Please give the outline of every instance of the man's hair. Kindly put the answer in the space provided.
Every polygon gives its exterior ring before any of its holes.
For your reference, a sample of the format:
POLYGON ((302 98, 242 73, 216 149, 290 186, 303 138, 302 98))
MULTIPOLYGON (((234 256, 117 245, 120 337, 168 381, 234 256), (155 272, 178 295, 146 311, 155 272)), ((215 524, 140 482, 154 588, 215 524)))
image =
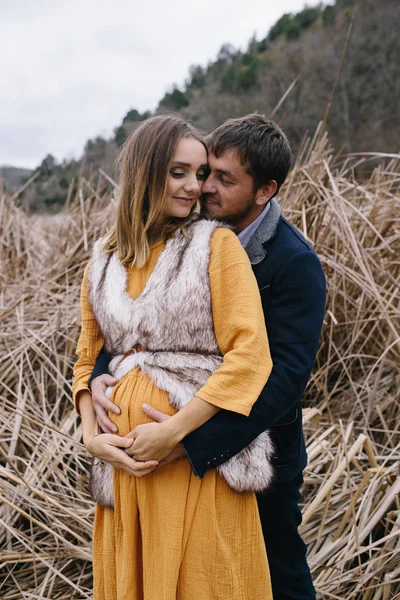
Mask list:
POLYGON ((208 139, 208 149, 218 158, 227 150, 232 150, 236 151, 242 165, 253 178, 253 187, 255 191, 273 179, 277 182, 277 193, 285 180, 291 166, 292 156, 290 145, 285 134, 275 122, 267 119, 264 115, 254 113, 243 117, 228 119, 211 134, 208 139))

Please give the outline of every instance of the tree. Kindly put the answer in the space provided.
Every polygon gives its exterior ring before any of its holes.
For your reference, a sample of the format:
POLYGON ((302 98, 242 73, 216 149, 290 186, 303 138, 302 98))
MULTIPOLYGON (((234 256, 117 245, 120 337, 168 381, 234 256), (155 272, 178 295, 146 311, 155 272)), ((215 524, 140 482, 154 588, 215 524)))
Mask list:
POLYGON ((247 54, 255 54, 258 50, 258 43, 256 38, 256 34, 254 33, 252 37, 251 37, 249 41, 247 50, 247 54))
POLYGON ((265 52, 268 48, 268 38, 266 37, 259 42, 258 43, 257 48, 257 52, 261 53, 265 52))
POLYGON ((172 92, 166 93, 164 97, 161 101, 160 104, 165 107, 174 110, 179 110, 189 105, 189 100, 187 94, 183 92, 175 85, 172 92))
POLYGON ((119 148, 126 141, 127 135, 125 125, 129 123, 137 123, 141 122, 145 120, 151 116, 151 111, 145 111, 144 113, 140 113, 137 109, 130 109, 123 119, 122 124, 114 129, 114 141, 119 148))
POLYGON ((224 70, 220 77, 220 83, 221 87, 224 92, 231 92, 235 89, 236 77, 236 70, 235 65, 231 64, 224 70))
POLYGON ((56 162, 54 156, 50 154, 48 154, 43 160, 39 168, 40 168, 41 173, 44 173, 51 174, 55 166, 56 162))
POLYGON ((290 13, 286 13, 272 26, 268 34, 268 38, 271 42, 284 33, 285 33, 292 20, 292 16, 290 13))
POLYGON ((323 10, 322 13, 323 25, 325 26, 329 26, 333 24, 335 22, 336 18, 336 7, 331 5, 327 5, 323 10))
POLYGON ((123 124, 127 123, 128 122, 141 122, 145 120, 151 116, 151 115, 150 111, 146 111, 143 113, 141 113, 135 109, 132 109, 128 111, 123 120, 123 124))
POLYGON ((219 52, 217 56, 217 62, 226 63, 230 63, 234 57, 236 53, 236 51, 234 47, 230 44, 223 44, 221 47, 219 52))
POLYGON ((189 78, 186 83, 186 87, 189 88, 199 89, 203 87, 205 83, 206 79, 206 74, 205 69, 199 65, 192 65, 189 70, 189 78))
POLYGON ((299 38, 302 32, 301 26, 300 25, 297 21, 293 19, 287 26, 285 32, 286 38, 289 40, 294 40, 299 38))
POLYGON ((237 77, 237 89, 240 91, 245 91, 251 88, 256 86, 258 82, 258 74, 259 60, 257 56, 253 54, 248 54, 243 56, 242 61, 243 66, 239 69, 237 77))
POLYGON ((319 13, 317 9, 307 7, 303 10, 295 15, 294 19, 298 24, 302 30, 304 30, 311 26, 318 18, 319 13))
POLYGON ((123 125, 120 125, 114 129, 114 140, 116 144, 118 147, 122 146, 126 139, 127 135, 126 136, 126 131, 123 125))

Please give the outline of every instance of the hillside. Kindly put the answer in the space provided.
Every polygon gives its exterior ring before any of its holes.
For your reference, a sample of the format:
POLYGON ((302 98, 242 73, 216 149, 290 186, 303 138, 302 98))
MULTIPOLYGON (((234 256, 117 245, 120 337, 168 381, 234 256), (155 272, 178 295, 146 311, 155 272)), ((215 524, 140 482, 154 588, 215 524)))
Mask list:
POLYGON ((246 53, 235 52, 228 46, 222 48, 217 61, 208 66, 202 86, 196 84, 199 68, 192 69, 194 77, 188 84, 185 94, 190 103, 182 109, 183 114, 194 119, 199 127, 210 130, 226 119, 256 110, 271 115, 282 125, 294 147, 298 147, 306 131, 313 132, 325 113, 327 105, 332 102, 328 123, 329 136, 337 150, 343 148, 346 153, 370 151, 395 152, 399 150, 400 128, 400 79, 398 75, 398 57, 400 53, 400 43, 396 25, 400 14, 398 0, 361 0, 357 2, 338 0, 335 5, 319 9, 307 8, 295 16, 284 15, 270 31, 267 37, 259 42, 252 39, 246 53), (337 74, 339 78, 332 98, 337 74), (281 104, 282 97, 293 87, 281 104))
POLYGON ((33 171, 30 169, 14 167, 9 165, 5 165, 0 167, 0 186, 2 185, 6 189, 10 191, 15 191, 20 183, 22 179, 28 179, 32 175, 33 171))
MULTIPOLYGON (((223 45, 215 60, 206 66, 192 65, 183 88, 173 86, 161 100, 156 112, 176 111, 192 121, 202 130, 209 131, 228 118, 256 111, 272 116, 285 130, 296 153, 304 136, 313 133, 321 119, 327 114, 327 127, 330 139, 336 149, 345 153, 366 152, 398 153, 400 134, 400 79, 397 75, 397 58, 400 54, 400 41, 397 31, 399 8, 398 0, 337 0, 335 4, 305 9, 298 13, 283 15, 262 40, 250 39, 247 51, 239 51, 228 44, 223 45)), ((79 172, 87 178, 98 177, 99 167, 112 176, 114 162, 120 146, 138 122, 150 116, 150 112, 141 113, 131 108, 118 127, 112 141, 99 137, 86 143, 83 160, 56 164, 50 154, 39 167, 38 177, 20 198, 22 206, 31 210, 57 211, 76 188, 79 172)))

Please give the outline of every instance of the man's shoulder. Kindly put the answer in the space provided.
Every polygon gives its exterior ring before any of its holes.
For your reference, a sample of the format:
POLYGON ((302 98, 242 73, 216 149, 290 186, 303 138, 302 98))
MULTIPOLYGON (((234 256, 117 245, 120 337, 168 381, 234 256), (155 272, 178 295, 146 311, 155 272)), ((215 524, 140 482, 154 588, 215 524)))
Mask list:
POLYGON ((295 226, 288 220, 285 217, 281 216, 276 233, 273 240, 271 240, 276 250, 283 252, 287 255, 299 252, 309 252, 316 255, 316 251, 311 244, 295 226))
POLYGON ((322 280, 323 276, 322 266, 318 256, 312 245, 296 227, 284 217, 280 216, 279 221, 274 236, 264 243, 265 258, 253 267, 257 280, 265 286, 265 281, 273 280, 278 273, 282 273, 282 271, 287 265, 291 265, 290 273, 299 269, 305 269, 318 275, 318 278, 322 280))

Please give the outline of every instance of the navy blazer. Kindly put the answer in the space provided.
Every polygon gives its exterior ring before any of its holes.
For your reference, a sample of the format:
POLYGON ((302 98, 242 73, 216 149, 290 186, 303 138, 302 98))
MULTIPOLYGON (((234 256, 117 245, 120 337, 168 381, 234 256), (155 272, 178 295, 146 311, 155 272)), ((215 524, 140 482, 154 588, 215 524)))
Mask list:
MULTIPOLYGON (((248 416, 222 410, 210 420, 193 432, 182 441, 194 472, 200 478, 210 469, 218 466, 240 451, 266 429, 270 429, 275 447, 274 463, 277 479, 283 481, 291 480, 301 473, 307 461, 302 425, 301 399, 309 379, 317 352, 324 315, 326 282, 321 264, 315 251, 295 227, 282 217, 279 203, 272 198, 270 209, 246 247, 260 291, 273 364, 272 372, 262 392, 248 416)), ((108 371, 109 354, 102 350, 96 362, 91 379, 108 371)))

